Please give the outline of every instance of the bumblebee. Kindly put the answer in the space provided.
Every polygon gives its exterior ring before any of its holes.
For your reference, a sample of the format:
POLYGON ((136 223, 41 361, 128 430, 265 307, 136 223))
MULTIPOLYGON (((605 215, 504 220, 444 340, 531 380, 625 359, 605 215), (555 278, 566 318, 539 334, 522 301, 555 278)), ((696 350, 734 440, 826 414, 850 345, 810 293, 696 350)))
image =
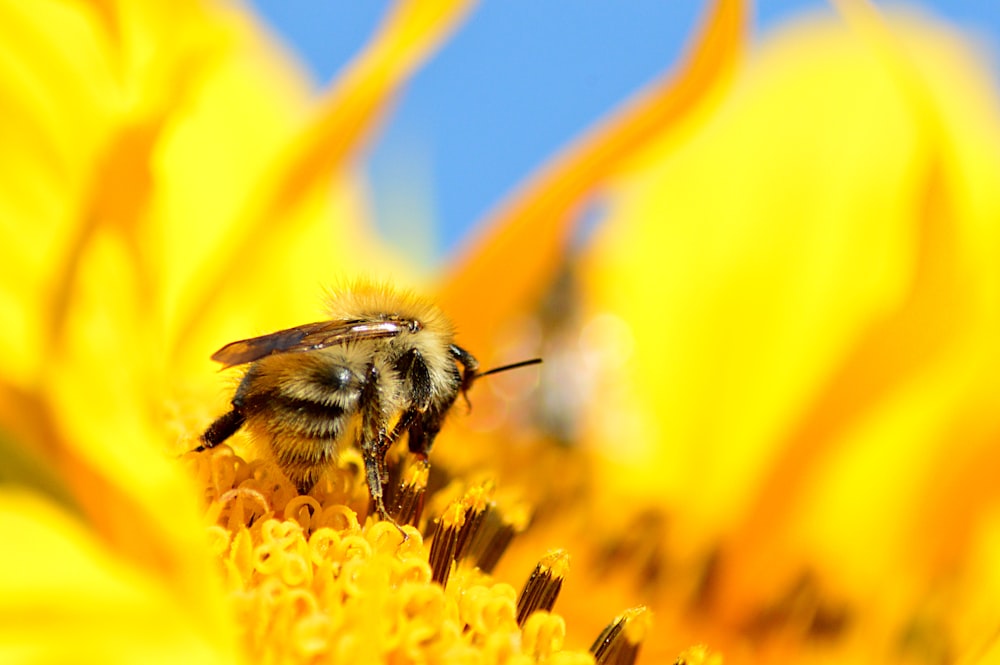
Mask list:
POLYGON ((249 364, 231 402, 232 409, 215 420, 203 434, 197 451, 217 446, 244 426, 256 442, 268 453, 301 493, 307 493, 336 460, 338 448, 353 439, 362 451, 367 485, 379 518, 387 519, 382 487, 386 481, 385 456, 392 445, 406 433, 409 451, 425 462, 446 416, 459 395, 465 395, 478 377, 541 361, 534 359, 480 373, 478 361, 467 351, 454 343, 454 328, 436 305, 408 293, 398 293, 386 287, 358 287, 335 295, 330 302, 330 320, 307 324, 228 344, 211 356, 225 368, 249 364))

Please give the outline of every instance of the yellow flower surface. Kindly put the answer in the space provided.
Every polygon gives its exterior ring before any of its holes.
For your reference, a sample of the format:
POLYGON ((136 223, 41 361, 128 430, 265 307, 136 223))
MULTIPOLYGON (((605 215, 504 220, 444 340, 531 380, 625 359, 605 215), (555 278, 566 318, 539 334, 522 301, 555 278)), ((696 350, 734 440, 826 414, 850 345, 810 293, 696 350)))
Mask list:
POLYGON ((386 506, 395 523, 374 519, 359 451, 342 448, 339 464, 304 496, 239 435, 209 451, 191 452, 208 423, 225 411, 233 386, 207 358, 224 343, 319 319, 323 289, 363 276, 412 285, 416 273, 373 235, 356 157, 394 95, 468 10, 460 0, 400 1, 338 81, 319 97, 243 7, 215 2, 0 0, 0 104, 3 108, 0 283, 0 662, 549 663, 949 662, 997 658, 1000 526, 993 477, 1000 424, 1000 110, 989 75, 961 37, 918 16, 880 15, 864 2, 839 2, 840 17, 793 24, 744 57, 745 2, 717 0, 681 65, 558 156, 493 215, 431 290, 486 368, 502 358, 544 356, 544 370, 505 374, 474 388, 475 412, 450 418, 427 466, 407 454, 390 454, 386 506), (575 236, 581 211, 597 201, 605 218, 589 238, 575 236))
MULTIPOLYGON (((256 662, 515 662, 594 663, 591 653, 564 649, 566 630, 562 617, 550 613, 568 563, 564 551, 545 555, 520 590, 490 577, 489 572, 513 535, 525 529, 527 516, 521 506, 506 506, 489 481, 463 487, 460 481, 429 501, 440 514, 428 523, 429 546, 417 525, 428 480, 427 466, 418 465, 405 472, 402 490, 390 500, 390 512, 402 527, 385 520, 359 523, 357 515, 367 511, 368 498, 360 456, 353 451, 341 456, 342 467, 302 497, 274 466, 259 462, 247 463, 223 445, 206 454, 188 456, 209 494, 213 554, 220 558, 246 647, 256 662)), ((639 645, 645 633, 638 618, 649 614, 639 608, 621 622, 638 633, 608 642, 619 651, 623 644, 639 645)))

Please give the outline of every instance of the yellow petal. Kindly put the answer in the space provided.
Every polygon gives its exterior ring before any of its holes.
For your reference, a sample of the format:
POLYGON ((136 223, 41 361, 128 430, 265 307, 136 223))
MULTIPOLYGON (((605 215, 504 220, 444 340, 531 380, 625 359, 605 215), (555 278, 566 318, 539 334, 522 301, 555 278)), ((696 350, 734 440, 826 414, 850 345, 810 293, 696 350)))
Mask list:
POLYGON ((76 212, 86 195, 91 166, 107 140, 118 95, 108 60, 108 42, 85 8, 72 4, 42 1, 29 7, 14 2, 0 5, 0 29, 5 48, 0 61, 0 103, 4 107, 2 173, 6 186, 0 200, 0 240, 6 252, 0 271, 0 313, 6 323, 0 331, 0 355, 5 356, 4 380, 22 388, 30 384, 42 361, 49 343, 49 309, 38 306, 50 299, 63 257, 69 252, 83 222, 76 212), (67 123, 65 113, 71 109, 73 121, 67 123))
POLYGON ((170 579, 151 576, 110 552, 82 528, 80 524, 38 496, 8 488, 0 490, 0 531, 4 540, 0 552, 0 652, 0 661, 7 663, 211 663, 236 661, 239 655, 230 639, 214 625, 202 623, 200 616, 191 613, 185 599, 170 588, 170 579))
MULTIPOLYGON (((958 561, 955 540, 926 548, 917 535, 947 519, 916 514, 947 458, 982 459, 997 433, 997 356, 1000 230, 1000 115, 991 80, 960 37, 924 21, 897 17, 890 24, 895 46, 877 43, 834 22, 801 22, 767 42, 716 117, 679 149, 674 143, 652 144, 615 191, 607 223, 599 231, 582 274, 593 297, 591 313, 624 322, 632 337, 630 355, 604 376, 601 409, 591 410, 590 439, 619 470, 606 478, 620 493, 682 507, 679 540, 706 544, 725 533, 718 602, 743 619, 752 603, 781 593, 807 565, 836 584, 838 592, 896 620, 936 561, 958 561), (888 591, 871 600, 872 587, 888 591), (885 570, 901 573, 889 582, 885 570)), ((971 507, 949 502, 946 515, 971 528, 961 513, 971 507)))
MULTIPOLYGON (((281 311, 290 311, 287 303, 317 302, 316 292, 308 289, 333 280, 333 276, 373 272, 373 266, 390 266, 401 261, 380 250, 357 213, 345 217, 345 208, 325 209, 332 178, 343 178, 352 157, 364 142, 393 96, 464 13, 468 3, 463 0, 437 0, 433 2, 402 2, 392 10, 378 33, 319 104, 314 115, 280 151, 258 181, 249 187, 226 236, 193 273, 187 297, 181 300, 175 331, 175 343, 185 343, 219 302, 238 300, 241 307, 263 307, 262 297, 281 311), (270 266, 258 273, 268 277, 244 286, 248 266, 270 266), (276 257, 284 257, 285 263, 271 266, 276 257)), ((356 187, 348 174, 346 182, 337 183, 335 191, 356 187)), ((391 266, 383 276, 394 274, 391 266)))
POLYGON ((17 33, 8 43, 0 88, 24 114, 11 114, 25 126, 13 125, 14 132, 27 138, 23 150, 4 151, 2 168, 34 178, 28 186, 6 191, 0 199, 11 240, 5 247, 11 263, 0 284, 14 324, 1 333, 4 352, 2 418, 21 446, 31 447, 51 465, 104 542, 148 572, 172 580, 175 592, 190 598, 196 615, 209 626, 225 625, 216 572, 207 558, 197 498, 176 462, 163 454, 171 442, 164 426, 165 357, 154 262, 143 242, 150 202, 156 200, 158 179, 151 176, 149 161, 174 112, 186 101, 182 72, 196 80, 214 38, 225 32, 225 23, 185 4, 161 24, 156 22, 152 3, 137 11, 95 11, 86 3, 39 3, 37 12, 23 12, 4 4, 4 27, 17 33), (171 46, 157 49, 170 35, 171 46))

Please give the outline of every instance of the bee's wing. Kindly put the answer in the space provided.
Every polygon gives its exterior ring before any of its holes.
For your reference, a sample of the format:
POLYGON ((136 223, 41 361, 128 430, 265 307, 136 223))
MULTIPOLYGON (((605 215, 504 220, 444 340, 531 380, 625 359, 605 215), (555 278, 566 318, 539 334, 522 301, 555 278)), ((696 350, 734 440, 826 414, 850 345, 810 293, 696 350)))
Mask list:
POLYGON ((308 351, 355 341, 392 337, 396 336, 405 331, 413 331, 415 322, 411 321, 380 321, 337 320, 307 324, 244 340, 236 341, 226 345, 213 354, 211 358, 220 363, 226 368, 255 361, 270 354, 287 352, 308 351))

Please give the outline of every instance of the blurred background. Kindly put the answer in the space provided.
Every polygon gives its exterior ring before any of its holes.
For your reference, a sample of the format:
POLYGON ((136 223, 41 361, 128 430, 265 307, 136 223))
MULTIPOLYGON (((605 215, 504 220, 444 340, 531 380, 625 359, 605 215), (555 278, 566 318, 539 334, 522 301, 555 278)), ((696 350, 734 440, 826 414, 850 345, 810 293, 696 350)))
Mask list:
MULTIPOLYGON (((459 30, 417 73, 371 149, 368 170, 377 223, 388 242, 402 246, 417 259, 432 261, 454 250, 466 231, 540 164, 677 60, 705 3, 670 0, 632 0, 628 2, 551 0, 539 3, 522 0, 484 0, 459 30), (419 238, 406 231, 416 226, 422 230, 419 238)), ((307 67, 318 86, 330 81, 367 39, 391 1, 340 2, 309 0, 250 0, 307 67)), ((996 71, 1000 41, 1000 2, 989 0, 942 0, 913 3, 878 3, 880 7, 908 8, 949 21, 977 40, 996 71)), ((804 13, 833 11, 823 0, 765 0, 756 4, 758 34, 804 13)))

